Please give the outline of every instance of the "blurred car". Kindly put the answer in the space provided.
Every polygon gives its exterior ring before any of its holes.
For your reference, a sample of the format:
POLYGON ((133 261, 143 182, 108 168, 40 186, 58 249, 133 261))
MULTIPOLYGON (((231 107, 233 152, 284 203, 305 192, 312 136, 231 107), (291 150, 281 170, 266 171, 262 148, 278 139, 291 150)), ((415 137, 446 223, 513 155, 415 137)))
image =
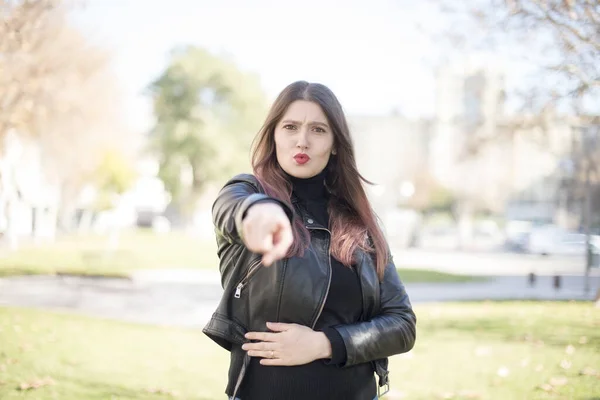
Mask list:
POLYGON ((511 220, 506 222, 505 231, 505 246, 509 251, 522 252, 527 252, 527 246, 530 234, 533 228, 533 223, 529 221, 511 220))
MULTIPOLYGON (((568 255, 581 256, 586 254, 586 235, 578 232, 568 231, 553 225, 548 225, 537 228, 534 228, 530 233, 525 247, 528 253, 543 255, 568 255)), ((595 254, 600 254, 600 236, 592 234, 591 239, 592 252, 595 254)))

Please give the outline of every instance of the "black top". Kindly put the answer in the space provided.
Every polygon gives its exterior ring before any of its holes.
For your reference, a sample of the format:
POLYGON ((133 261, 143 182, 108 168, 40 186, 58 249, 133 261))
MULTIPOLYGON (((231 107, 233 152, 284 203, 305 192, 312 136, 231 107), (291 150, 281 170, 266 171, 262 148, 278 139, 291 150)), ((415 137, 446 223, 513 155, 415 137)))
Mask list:
MULTIPOLYGON (((362 309, 362 296, 359 279, 354 269, 345 266, 331 256, 332 277, 329 292, 321 315, 314 330, 323 331, 332 344, 332 358, 328 360, 317 360, 308 364, 297 366, 264 366, 259 363, 260 358, 252 358, 238 395, 241 400, 326 400, 372 400, 376 395, 376 386, 373 369, 370 363, 361 364, 349 367, 342 367, 346 360, 346 351, 342 338, 333 326, 348 320, 359 321, 362 309)), ((329 226, 329 219, 327 210, 328 194, 324 185, 325 171, 313 178, 305 179, 289 177, 293 185, 293 190, 301 205, 318 223, 325 227, 329 226)))

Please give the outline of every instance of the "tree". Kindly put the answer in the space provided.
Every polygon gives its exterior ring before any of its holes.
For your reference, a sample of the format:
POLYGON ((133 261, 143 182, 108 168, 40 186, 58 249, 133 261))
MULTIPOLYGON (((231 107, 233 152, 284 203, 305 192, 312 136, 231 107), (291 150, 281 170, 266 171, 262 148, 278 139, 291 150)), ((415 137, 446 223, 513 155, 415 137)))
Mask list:
POLYGON ((116 84, 116 80, 109 71, 110 59, 99 49, 89 46, 79 32, 64 28, 65 36, 60 40, 61 45, 56 47, 56 51, 68 54, 71 61, 70 67, 64 71, 66 82, 55 99, 63 104, 63 111, 55 110, 39 139, 44 149, 44 162, 48 173, 60 187, 61 195, 59 222, 61 229, 67 231, 73 228, 72 224, 80 193, 104 161, 105 154, 104 149, 117 153, 131 161, 135 156, 135 133, 126 127, 121 112, 121 93, 116 84))
POLYGON ((266 110, 266 103, 257 78, 241 72, 231 61, 216 56, 203 49, 192 47, 184 47, 173 52, 169 65, 157 80, 150 85, 156 123, 150 134, 151 147, 160 160, 159 175, 176 203, 187 211, 192 211, 195 202, 207 183, 220 179, 248 166, 248 153, 253 135, 257 131, 266 110))
POLYGON ((534 68, 531 74, 533 82, 518 94, 525 109, 536 112, 549 106, 556 107, 558 102, 564 109, 581 113, 582 107, 595 106, 586 102, 599 98, 600 90, 600 6, 596 0, 472 0, 468 2, 457 2, 445 0, 431 0, 446 18, 448 25, 437 33, 450 45, 453 52, 462 51, 484 50, 512 57, 513 61, 525 61, 534 68))
POLYGON ((408 202, 407 205, 421 212, 430 213, 438 212, 450 214, 452 213, 455 200, 453 193, 442 185, 435 179, 430 172, 425 169, 415 175, 415 192, 408 202))
POLYGON ((8 224, 7 231, 11 231, 11 204, 22 200, 19 195, 19 182, 13 178, 16 165, 7 157, 12 150, 4 145, 11 142, 40 148, 40 161, 43 165, 44 178, 60 188, 63 221, 70 219, 74 210, 74 200, 85 183, 86 178, 101 160, 97 150, 109 142, 122 147, 129 143, 119 115, 119 93, 109 72, 109 58, 104 51, 90 44, 83 35, 68 22, 68 12, 73 11, 68 2, 59 0, 0 0, 0 152, 2 185, 0 189, 2 208, 6 208, 8 224))
POLYGON ((130 157, 119 149, 109 148, 99 153, 102 155, 100 161, 90 177, 90 180, 98 190, 98 195, 94 207, 97 211, 110 209, 114 207, 117 198, 128 190, 134 182, 137 176, 137 172, 130 157))
POLYGON ((48 107, 60 108, 62 104, 53 101, 56 93, 60 91, 63 81, 55 77, 65 75, 63 70, 68 69, 71 60, 67 57, 57 57, 58 54, 47 51, 61 34, 65 21, 65 7, 61 0, 41 0, 19 1, 1 0, 0 5, 0 82, 0 135, 3 139, 9 132, 14 131, 21 135, 27 134, 36 135, 51 114, 48 107))
MULTIPOLYGON (((575 132, 574 143, 569 159, 562 160, 572 166, 570 174, 575 185, 575 191, 584 191, 582 220, 587 236, 588 246, 586 268, 588 275, 591 263, 590 226, 594 213, 592 201, 593 184, 599 174, 600 125, 598 119, 598 101, 600 94, 600 5, 597 0, 483 0, 467 2, 452 2, 444 0, 433 0, 441 13, 451 16, 452 28, 446 27, 445 33, 452 31, 450 37, 453 45, 464 50, 480 48, 499 52, 503 49, 511 49, 513 58, 519 58, 534 66, 533 82, 515 93, 521 101, 522 109, 535 116, 541 129, 542 141, 546 141, 544 123, 546 111, 575 115, 573 126, 575 132)), ((468 153, 477 153, 498 135, 482 138, 478 137, 468 143, 468 153)), ((520 129, 522 120, 515 120, 509 129, 498 130, 513 135, 516 130, 520 129)))

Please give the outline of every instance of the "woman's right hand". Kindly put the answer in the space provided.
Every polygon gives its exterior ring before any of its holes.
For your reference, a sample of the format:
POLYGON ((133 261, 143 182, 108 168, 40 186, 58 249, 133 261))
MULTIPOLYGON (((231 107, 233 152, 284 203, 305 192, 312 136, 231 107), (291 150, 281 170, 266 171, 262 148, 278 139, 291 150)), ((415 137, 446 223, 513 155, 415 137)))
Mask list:
POLYGON ((280 205, 266 202, 256 204, 250 207, 242 223, 243 242, 249 250, 263 255, 262 262, 263 266, 269 266, 275 261, 285 257, 289 248, 293 242, 292 228, 288 217, 280 205))

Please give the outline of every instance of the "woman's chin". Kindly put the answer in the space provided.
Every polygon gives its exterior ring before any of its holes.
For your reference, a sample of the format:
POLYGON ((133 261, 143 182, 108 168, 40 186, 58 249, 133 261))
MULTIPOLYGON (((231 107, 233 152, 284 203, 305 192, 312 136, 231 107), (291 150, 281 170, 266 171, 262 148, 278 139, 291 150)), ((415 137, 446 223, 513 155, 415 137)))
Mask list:
POLYGON ((285 169, 285 170, 290 176, 301 179, 307 179, 315 176, 319 174, 322 170, 316 170, 313 166, 309 166, 307 162, 306 164, 299 165, 301 164, 295 165, 290 167, 285 169))

